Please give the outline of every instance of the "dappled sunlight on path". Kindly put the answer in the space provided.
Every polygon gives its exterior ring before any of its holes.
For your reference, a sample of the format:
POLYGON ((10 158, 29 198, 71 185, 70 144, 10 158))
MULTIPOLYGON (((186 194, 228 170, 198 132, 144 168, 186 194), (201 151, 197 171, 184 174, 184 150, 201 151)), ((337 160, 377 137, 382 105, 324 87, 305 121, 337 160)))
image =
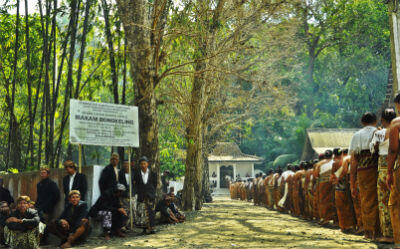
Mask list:
POLYGON ((341 233, 339 229, 323 228, 314 223, 306 221, 260 207, 254 206, 250 203, 222 198, 217 198, 215 202, 204 206, 203 210, 190 215, 187 223, 170 226, 160 226, 157 234, 149 236, 134 236, 123 239, 114 239, 109 242, 99 241, 90 241, 86 248, 127 248, 131 247, 140 248, 197 248, 201 249, 210 248, 379 248, 374 244, 363 240, 362 236, 348 235, 341 233))

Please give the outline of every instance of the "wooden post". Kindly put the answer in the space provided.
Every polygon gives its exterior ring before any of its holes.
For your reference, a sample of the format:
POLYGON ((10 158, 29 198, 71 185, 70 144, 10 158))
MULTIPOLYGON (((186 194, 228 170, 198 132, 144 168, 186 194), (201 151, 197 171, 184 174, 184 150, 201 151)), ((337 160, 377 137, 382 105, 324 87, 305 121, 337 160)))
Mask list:
POLYGON ((80 144, 78 145, 79 149, 79 173, 82 173, 82 145, 80 144))
POLYGON ((129 180, 128 178, 129 184, 129 200, 130 218, 130 224, 131 232, 133 229, 133 211, 132 194, 132 181, 131 158, 131 149, 129 146, 128 150, 128 154, 129 168, 129 180))

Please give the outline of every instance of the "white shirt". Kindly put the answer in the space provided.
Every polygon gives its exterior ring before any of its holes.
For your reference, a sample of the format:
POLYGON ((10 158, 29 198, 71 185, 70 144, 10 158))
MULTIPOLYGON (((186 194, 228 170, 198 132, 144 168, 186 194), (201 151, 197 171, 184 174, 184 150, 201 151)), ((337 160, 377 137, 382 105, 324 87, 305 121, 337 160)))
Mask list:
POLYGON ((74 179, 76 175, 76 171, 73 175, 70 175, 69 188, 69 192, 72 190, 74 179))
POLYGON ((125 173, 125 178, 128 185, 129 187, 130 183, 129 178, 129 173, 125 173))
POLYGON ((332 170, 333 162, 333 158, 332 160, 324 164, 320 167, 320 175, 321 175, 331 170, 332 170))
POLYGON ((146 172, 141 171, 141 173, 142 179, 144 184, 147 184, 149 175, 149 171, 148 168, 146 172))
POLYGON ((280 186, 281 186, 282 180, 283 179, 282 174, 278 179, 277 181, 277 185, 280 186))
POLYGON ((116 177, 117 183, 119 181, 118 176, 118 171, 117 167, 114 167, 113 166, 116 177))
POLYGON ((288 177, 295 174, 293 171, 289 170, 285 171, 282 173, 282 177, 284 181, 285 180, 286 181, 288 177))
POLYGON ((385 140, 386 133, 386 129, 381 129, 383 130, 376 131, 373 136, 372 140, 370 144, 370 149, 371 153, 374 153, 376 144, 379 143, 379 155, 384 155, 382 156, 388 155, 389 139, 387 139, 385 140))
POLYGON ((352 138, 349 149, 350 154, 351 153, 353 152, 358 153, 364 150, 370 150, 370 143, 372 139, 373 135, 376 130, 376 127, 370 126, 365 126, 365 127, 355 133, 352 138))

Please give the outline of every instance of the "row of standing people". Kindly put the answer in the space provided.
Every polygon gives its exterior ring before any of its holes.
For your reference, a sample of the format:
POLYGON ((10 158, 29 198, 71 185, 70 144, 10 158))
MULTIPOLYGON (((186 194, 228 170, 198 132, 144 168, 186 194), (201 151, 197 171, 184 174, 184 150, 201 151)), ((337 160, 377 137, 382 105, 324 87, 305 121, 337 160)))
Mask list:
MULTIPOLYGON (((302 162, 298 165, 288 165, 287 170, 283 172, 279 169, 274 172, 269 172, 266 176, 258 175, 253 179, 231 183, 230 190, 232 199, 253 200, 255 205, 260 205, 306 219, 316 221, 323 225, 339 226, 342 231, 346 233, 364 234, 365 238, 374 241, 393 243, 398 248, 400 244, 400 171, 398 170, 400 149, 399 143, 400 123, 400 118, 396 118, 396 113, 394 109, 387 109, 382 112, 381 121, 382 127, 377 128, 377 119, 374 113, 365 113, 360 120, 363 128, 354 134, 349 149, 341 149, 327 150, 324 154, 320 154, 318 159, 311 162, 302 162)), ((400 94, 395 99, 396 109, 400 109, 400 94)))

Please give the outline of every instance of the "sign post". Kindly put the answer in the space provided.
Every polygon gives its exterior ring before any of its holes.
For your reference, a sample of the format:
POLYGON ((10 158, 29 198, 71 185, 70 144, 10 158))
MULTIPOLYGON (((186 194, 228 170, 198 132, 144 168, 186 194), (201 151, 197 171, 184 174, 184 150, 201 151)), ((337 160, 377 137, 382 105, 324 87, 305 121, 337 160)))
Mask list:
POLYGON ((71 99, 70 102, 70 142, 73 144, 104 146, 129 147, 139 148, 139 133, 138 110, 137 106, 130 106, 114 104, 92 102, 86 101, 82 101, 71 99))
POLYGON ((79 173, 82 173, 82 144, 80 144, 78 145, 79 151, 79 162, 78 160, 79 166, 79 173))
POLYGON ((129 197, 130 219, 130 227, 132 231, 133 229, 133 210, 132 193, 132 178, 131 161, 131 149, 129 146, 128 150, 128 154, 129 168, 129 197))
POLYGON ((129 185, 130 211, 130 224, 132 230, 133 228, 133 205, 131 197, 132 193, 131 150, 132 147, 136 148, 139 147, 139 133, 138 110, 137 106, 130 106, 114 104, 85 101, 81 101, 74 99, 70 99, 70 143, 79 145, 79 172, 81 172, 82 162, 82 145, 112 146, 123 147, 128 147, 129 173, 129 180, 131 181, 129 185))

